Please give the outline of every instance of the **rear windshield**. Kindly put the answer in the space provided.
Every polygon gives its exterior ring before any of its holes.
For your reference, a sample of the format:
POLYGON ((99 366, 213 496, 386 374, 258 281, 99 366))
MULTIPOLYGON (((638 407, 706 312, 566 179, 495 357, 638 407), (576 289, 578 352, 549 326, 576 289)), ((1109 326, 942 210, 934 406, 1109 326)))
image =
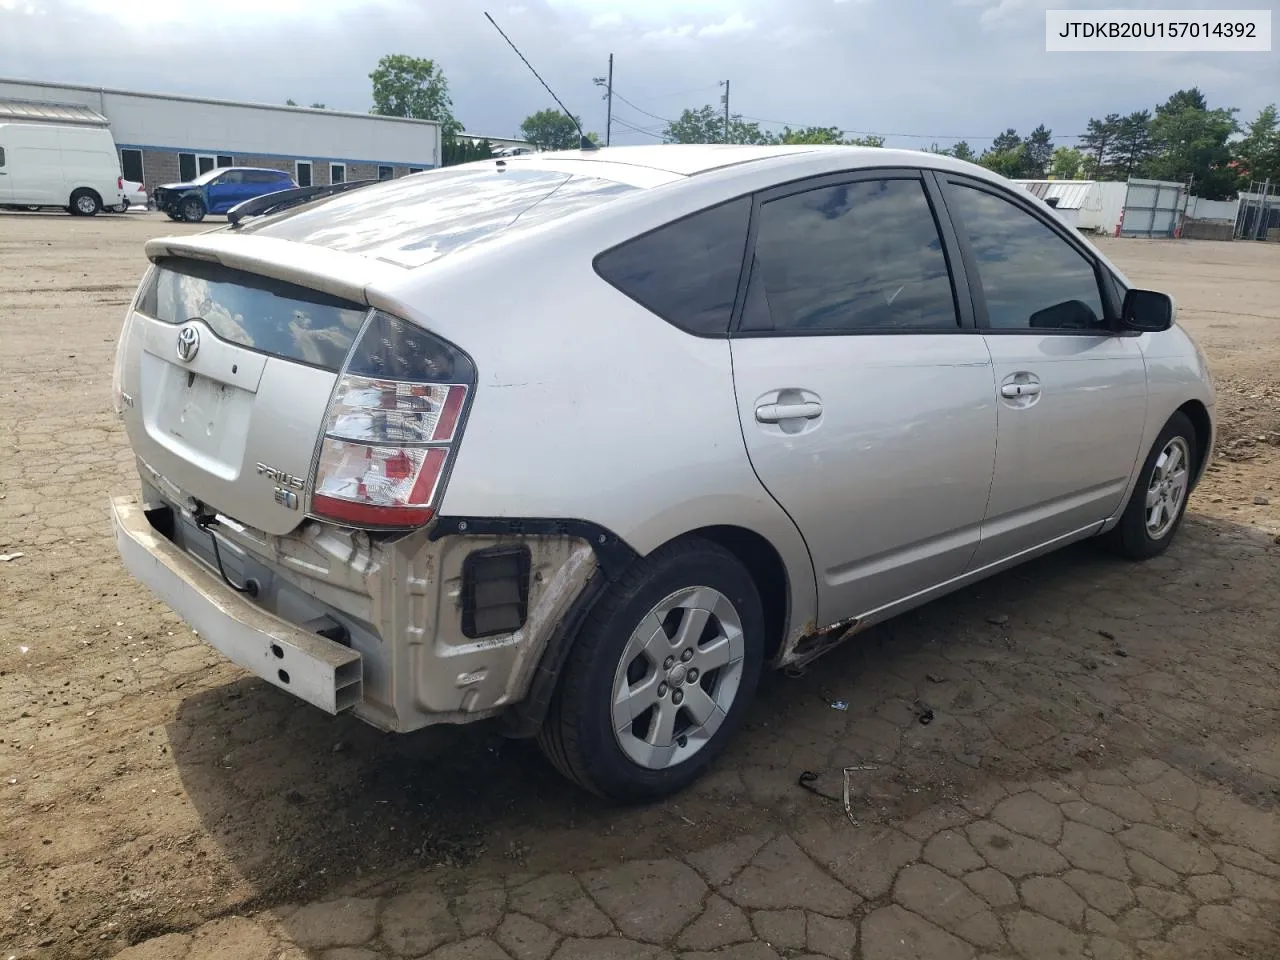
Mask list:
POLYGON ((178 324, 201 318, 218 337, 257 351, 334 371, 339 369, 368 312, 367 307, 303 287, 212 263, 182 258, 170 258, 160 261, 137 306, 141 312, 167 323, 178 324))
POLYGON ((630 185, 597 177, 536 169, 504 168, 487 163, 475 168, 433 171, 371 185, 244 226, 243 231, 365 255, 410 268, 424 265, 449 253, 487 241, 515 229, 559 219, 638 189, 630 185))

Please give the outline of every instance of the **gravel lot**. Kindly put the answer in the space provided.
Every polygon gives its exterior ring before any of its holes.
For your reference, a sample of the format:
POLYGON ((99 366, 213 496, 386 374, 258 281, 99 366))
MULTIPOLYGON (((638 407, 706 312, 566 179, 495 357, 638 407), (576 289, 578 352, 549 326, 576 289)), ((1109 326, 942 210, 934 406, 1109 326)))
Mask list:
POLYGON ((329 718, 225 663, 122 571, 111 540, 105 499, 137 483, 109 395, 114 340, 141 269, 144 239, 188 229, 153 215, 84 218, 0 213, 0 443, 13 454, 0 459, 0 556, 0 603, 0 957, 281 958, 465 957, 522 960, 670 956, 881 958, 1280 957, 1280 260, 1280 245, 1100 240, 1134 280, 1175 293, 1182 322, 1200 338, 1219 380, 1223 445, 1174 549, 1142 567, 1118 563, 1086 544, 998 578, 874 630, 797 677, 770 678, 745 733, 713 775, 684 797, 642 810, 612 810, 583 797, 549 771, 534 749, 475 727, 388 738, 349 720, 329 718), (839 799, 849 777, 853 824, 839 799))

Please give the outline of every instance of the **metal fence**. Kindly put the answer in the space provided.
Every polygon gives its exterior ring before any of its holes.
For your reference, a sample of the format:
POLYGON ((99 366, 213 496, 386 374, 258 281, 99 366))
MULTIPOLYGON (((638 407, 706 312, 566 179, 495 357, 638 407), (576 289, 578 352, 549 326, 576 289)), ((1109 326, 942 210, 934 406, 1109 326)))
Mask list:
POLYGON ((1251 183, 1249 191, 1240 193, 1239 206, 1235 226, 1234 239, 1261 240, 1280 239, 1280 184, 1267 180, 1251 183))
POLYGON ((1121 237, 1174 237, 1186 207, 1188 195, 1186 185, 1175 182, 1129 178, 1124 207, 1118 233, 1121 237))

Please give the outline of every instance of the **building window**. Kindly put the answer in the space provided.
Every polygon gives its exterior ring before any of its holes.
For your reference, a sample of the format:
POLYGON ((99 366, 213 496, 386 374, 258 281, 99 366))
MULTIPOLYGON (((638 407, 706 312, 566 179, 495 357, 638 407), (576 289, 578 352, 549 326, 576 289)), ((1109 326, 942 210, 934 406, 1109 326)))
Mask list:
POLYGON ((235 165, 233 156, 228 155, 217 155, 216 160, 216 166, 220 168, 225 167, 231 167, 235 165))
POLYGON ((408 167, 408 174, 415 174, 423 172, 424 168, 420 167, 408 167))
POLYGON ((346 166, 344 163, 330 163, 330 184, 337 184, 345 182, 346 166))
POLYGON ((179 181, 186 182, 193 180, 197 175, 197 162, 195 154, 187 153, 178 153, 179 169, 179 181))
POLYGON ((208 172, 215 168, 216 162, 216 157, 207 155, 197 155, 197 164, 199 174, 203 174, 208 172))
POLYGON ((296 162, 296 173, 295 180, 300 187, 308 187, 312 186, 312 163, 309 161, 302 161, 300 160, 296 162))
POLYGON ((144 181, 143 151, 135 149, 122 149, 120 153, 122 174, 125 180, 138 183, 144 181))
POLYGON ((392 166, 388 165, 380 165, 378 168, 378 180, 388 180, 393 178, 394 174, 394 170, 392 166))

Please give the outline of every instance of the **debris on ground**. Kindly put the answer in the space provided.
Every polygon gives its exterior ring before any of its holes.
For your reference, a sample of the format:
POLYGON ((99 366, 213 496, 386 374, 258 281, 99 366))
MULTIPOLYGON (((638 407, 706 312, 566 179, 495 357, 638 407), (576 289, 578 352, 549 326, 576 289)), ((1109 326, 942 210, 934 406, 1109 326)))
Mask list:
POLYGON ((830 705, 832 709, 840 711, 847 711, 849 708, 849 702, 842 700, 835 700, 830 705))
POLYGON ((1005 625, 1009 622, 1010 618, 1007 614, 1000 614, 986 617, 988 622, 994 625, 1001 626, 1005 625))
POLYGON ((14 552, 12 553, 0 554, 0 562, 9 562, 23 557, 26 555, 21 552, 14 552))
POLYGON ((932 673, 927 673, 926 678, 929 682, 938 684, 946 682, 946 677, 932 673))
POLYGON ((914 701, 913 706, 917 720, 922 725, 927 725, 933 722, 934 716, 934 712, 932 708, 918 699, 914 701))

